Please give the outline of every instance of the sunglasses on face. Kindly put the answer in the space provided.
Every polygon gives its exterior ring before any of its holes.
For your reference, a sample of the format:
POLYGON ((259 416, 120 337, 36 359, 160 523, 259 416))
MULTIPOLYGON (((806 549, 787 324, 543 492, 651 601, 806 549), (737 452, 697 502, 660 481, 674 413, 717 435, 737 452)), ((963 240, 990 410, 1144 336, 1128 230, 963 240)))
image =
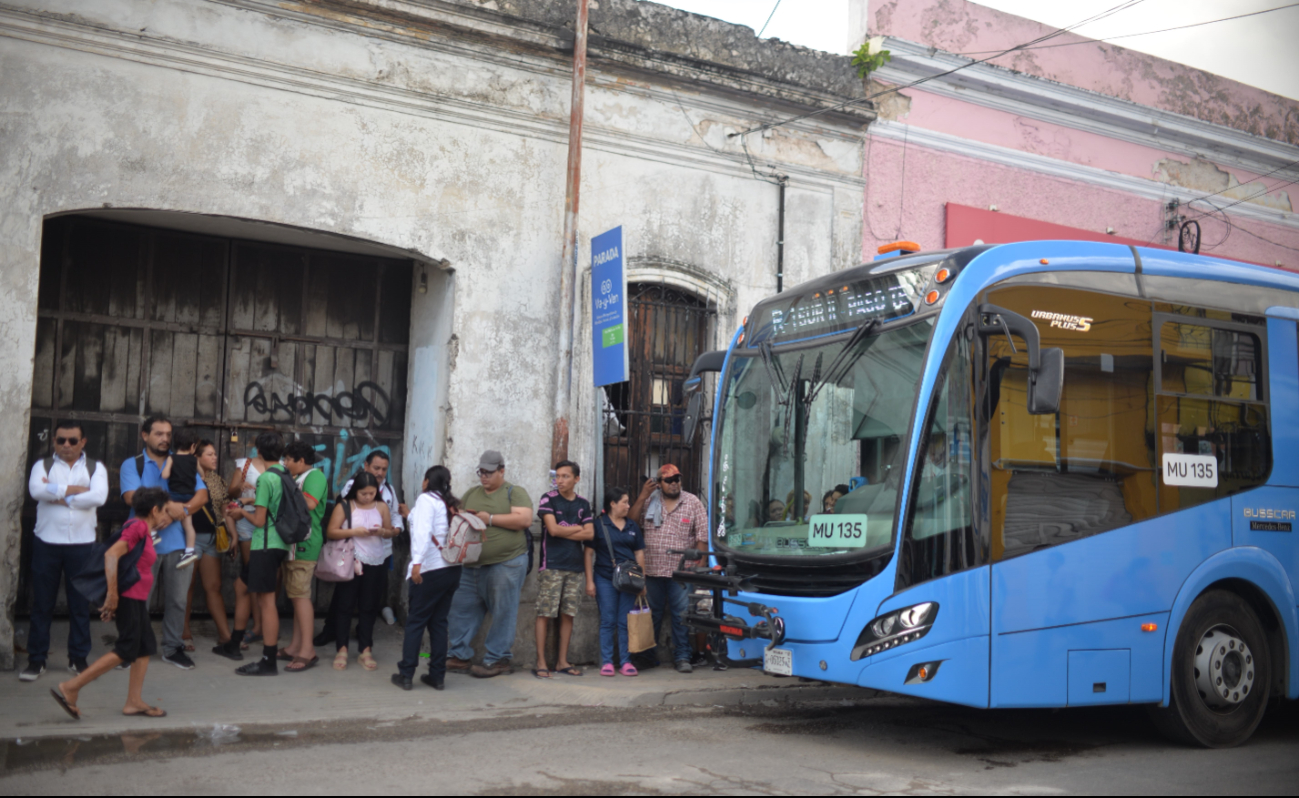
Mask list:
POLYGON ((676 476, 666 477, 661 479, 661 482, 669 484, 675 484, 681 481, 681 475, 674 475, 676 476))
POLYGON ((80 443, 81 438, 77 437, 60 437, 62 436, 54 438, 57 445, 76 445, 80 443))
POLYGON ((480 478, 489 476, 496 473, 499 469, 489 471, 479 468, 476 472, 480 478))

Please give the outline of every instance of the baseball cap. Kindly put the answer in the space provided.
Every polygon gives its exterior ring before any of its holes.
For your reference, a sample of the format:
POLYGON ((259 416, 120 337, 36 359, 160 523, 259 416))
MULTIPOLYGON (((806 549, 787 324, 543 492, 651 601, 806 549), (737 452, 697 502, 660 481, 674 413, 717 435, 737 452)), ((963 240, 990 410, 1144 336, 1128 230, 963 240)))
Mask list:
POLYGON ((505 466, 504 458, 500 452, 495 450, 487 450, 481 456, 479 461, 478 468, 485 471, 495 471, 505 466))
POLYGON ((670 464, 666 464, 661 466, 658 473, 660 479, 680 474, 681 473, 677 466, 670 464))

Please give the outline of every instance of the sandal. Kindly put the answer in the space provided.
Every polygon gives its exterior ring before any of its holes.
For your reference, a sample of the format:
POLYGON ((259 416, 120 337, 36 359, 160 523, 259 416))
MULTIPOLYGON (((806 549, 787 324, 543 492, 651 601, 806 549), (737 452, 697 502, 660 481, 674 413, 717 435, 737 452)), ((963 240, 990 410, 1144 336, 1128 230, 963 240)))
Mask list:
POLYGON ((310 669, 317 665, 320 657, 316 656, 309 660, 301 657, 292 657, 289 665, 285 667, 285 672, 299 673, 310 669))
POLYGON ((557 673, 572 676, 579 676, 583 675, 583 670, 571 665, 565 668, 560 668, 555 671, 557 673))
POLYGON ((613 677, 615 675, 615 671, 614 666, 610 663, 605 663, 601 668, 600 672, 601 676, 609 677, 613 677))
POLYGON ((297 658, 287 653, 287 649, 279 649, 277 653, 277 661, 284 662, 293 662, 297 658))
POLYGON ((348 654, 346 650, 339 650, 336 655, 333 661, 333 668, 338 671, 346 670, 348 666, 348 654))
POLYGON ((146 710, 137 712, 123 712, 123 716, 132 717, 165 718, 167 715, 166 711, 160 708, 149 706, 146 710))
POLYGON ((542 679, 547 679, 551 678, 552 674, 550 670, 543 668, 531 669, 532 674, 535 678, 542 679))
POLYGON ((70 704, 60 689, 54 688, 49 691, 56 702, 75 720, 81 720, 81 714, 78 708, 70 704))
POLYGON ((638 670, 630 662, 624 663, 619 671, 623 676, 632 677, 638 676, 638 670))
POLYGON ((366 650, 359 655, 358 660, 363 667, 368 671, 372 671, 377 670, 379 666, 377 662, 373 657, 370 651, 366 650))

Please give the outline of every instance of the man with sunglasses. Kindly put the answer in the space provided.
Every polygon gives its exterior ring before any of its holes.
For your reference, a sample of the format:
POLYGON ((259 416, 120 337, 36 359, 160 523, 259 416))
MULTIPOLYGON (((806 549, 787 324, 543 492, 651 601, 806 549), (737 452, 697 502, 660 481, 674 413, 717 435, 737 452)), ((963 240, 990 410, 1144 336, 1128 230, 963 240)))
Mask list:
POLYGON ((91 647, 89 603, 72 585, 70 579, 84 568, 96 538, 97 517, 96 510, 106 502, 109 488, 107 468, 84 455, 86 440, 79 421, 63 421, 56 424, 53 436, 54 456, 41 459, 33 465, 29 479, 29 494, 38 504, 30 572, 33 600, 28 638, 28 664, 20 674, 21 681, 34 681, 44 673, 49 650, 51 622, 61 579, 65 581, 70 624, 67 646, 70 672, 76 675, 86 669, 91 647))
POLYGON ((477 471, 479 484, 464 493, 460 501, 464 509, 479 516, 487 526, 481 555, 477 563, 463 568, 461 580, 453 599, 449 617, 449 642, 447 670, 485 678, 512 673, 512 645, 516 636, 517 616, 520 594, 528 569, 527 530, 533 519, 533 506, 525 489, 505 481, 505 462, 500 452, 489 450, 481 456, 477 471), (484 661, 479 665, 471 665, 472 642, 488 612, 492 615, 492 624, 486 635, 484 661))
MULTIPOLYGON (((695 495, 683 490, 680 470, 674 464, 665 464, 659 470, 657 479, 647 480, 631 510, 631 516, 640 523, 645 535, 645 564, 647 595, 651 610, 656 640, 666 611, 670 616, 673 641, 675 669, 681 673, 692 673, 692 652, 689 630, 684 618, 688 610, 689 592, 684 585, 671 579, 682 555, 670 553, 695 547, 702 551, 708 550, 707 513, 703 504, 695 495)), ((658 666, 657 653, 652 649, 643 655, 637 668, 658 666)))

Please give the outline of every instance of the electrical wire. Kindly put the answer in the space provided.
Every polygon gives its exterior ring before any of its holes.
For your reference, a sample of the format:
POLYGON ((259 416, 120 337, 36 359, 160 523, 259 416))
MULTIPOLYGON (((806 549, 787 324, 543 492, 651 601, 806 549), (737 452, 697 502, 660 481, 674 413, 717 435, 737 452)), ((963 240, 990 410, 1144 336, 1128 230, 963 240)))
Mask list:
MULTIPOLYGON (((1237 200, 1221 207, 1215 206, 1219 211, 1224 211, 1227 209, 1251 200, 1293 184, 1299 183, 1299 178, 1295 178, 1279 185, 1271 187, 1267 187, 1246 197, 1237 200)), ((1198 220, 1213 214, 1210 212, 1206 212, 1199 216, 1185 221, 1198 220)), ((1220 191, 1213 195, 1207 195, 1212 197, 1224 192, 1220 191)))
POLYGON ((776 0, 776 2, 766 21, 757 34, 757 38, 761 38, 771 21, 780 5, 783 0, 776 0))
POLYGON ((902 85, 893 87, 862 98, 854 99, 779 121, 757 126, 740 132, 727 134, 731 137, 742 137, 754 132, 758 132, 814 117, 853 105, 871 101, 879 97, 913 87, 995 59, 1013 52, 1020 51, 1058 36, 1084 25, 1095 22, 1144 2, 1144 0, 1126 0, 1126 2, 1067 27, 1061 28, 1032 40, 984 58, 902 85))
MULTIPOLYGON (((1179 26, 1138 33, 1123 34, 1114 36, 1094 39, 1085 39, 1081 41, 1037 46, 1022 48, 1026 50, 1047 49, 1085 44, 1092 44, 1187 29, 1260 15, 1291 8, 1299 7, 1299 2, 1254 12, 1179 26)), ((970 56, 993 52, 994 51, 968 51, 957 55, 970 56)))
MULTIPOLYGON (((1257 176, 1250 181, 1262 180, 1270 176, 1293 166, 1299 165, 1299 159, 1297 159, 1274 169, 1266 173, 1257 176)), ((1229 186, 1223 189, 1208 195, 1197 199, 1203 200, 1220 195, 1235 188, 1239 188, 1239 184, 1236 186, 1229 186)), ((1276 189, 1269 189, 1266 191, 1271 191, 1276 189)), ((1275 188, 1280 188, 1280 185, 1275 188)))

